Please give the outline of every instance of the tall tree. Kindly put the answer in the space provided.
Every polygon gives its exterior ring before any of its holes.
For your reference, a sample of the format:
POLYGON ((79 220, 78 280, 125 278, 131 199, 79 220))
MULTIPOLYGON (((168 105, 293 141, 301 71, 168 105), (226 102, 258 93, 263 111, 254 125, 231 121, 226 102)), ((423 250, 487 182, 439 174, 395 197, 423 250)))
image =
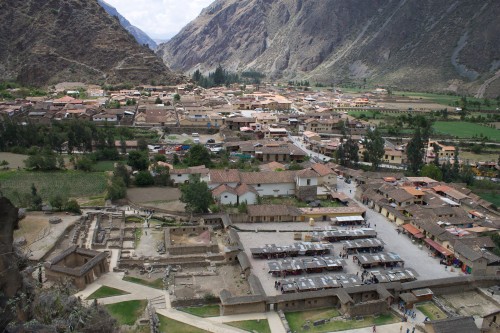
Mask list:
POLYGON ((367 134, 364 141, 366 150, 366 154, 368 159, 368 162, 372 162, 372 167, 375 171, 380 164, 385 151, 384 146, 385 142, 381 135, 380 131, 377 129, 373 130, 369 130, 367 134))
POLYGON ((421 169, 424 164, 423 160, 424 156, 424 143, 422 139, 421 134, 420 128, 417 127, 415 130, 412 138, 408 144, 407 149, 408 165, 408 169, 412 175, 418 175, 421 169))
POLYGON ((225 82, 225 75, 224 70, 220 64, 219 65, 216 69, 213 75, 213 81, 215 85, 219 86, 224 84, 225 82))
POLYGON ((213 203, 213 199, 212 194, 206 182, 201 181, 199 176, 191 175, 187 184, 182 185, 181 190, 182 193, 181 198, 182 202, 186 203, 186 211, 193 213, 203 213, 208 212, 209 205, 213 203))
POLYGON ((204 165, 208 167, 210 167, 212 164, 210 153, 208 149, 202 145, 200 144, 196 144, 191 147, 186 155, 185 160, 185 161, 188 165, 189 166, 195 166, 204 165))

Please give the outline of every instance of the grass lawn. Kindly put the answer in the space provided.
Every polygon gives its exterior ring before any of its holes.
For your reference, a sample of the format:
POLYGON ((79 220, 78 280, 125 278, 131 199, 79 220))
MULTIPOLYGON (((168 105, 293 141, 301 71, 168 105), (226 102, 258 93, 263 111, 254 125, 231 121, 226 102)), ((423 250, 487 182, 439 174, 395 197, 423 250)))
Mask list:
POLYGON ((124 276, 123 280, 126 281, 139 284, 157 289, 163 290, 164 286, 163 280, 160 278, 151 281, 135 277, 129 276, 124 276))
POLYGON ((189 325, 183 323, 166 317, 161 315, 158 315, 160 321, 160 325, 159 330, 160 332, 191 333, 208 333, 208 331, 203 330, 199 328, 189 325))
POLYGON ((473 135, 478 136, 481 134, 484 136, 488 137, 489 140, 500 141, 500 131, 493 128, 483 126, 478 124, 461 121, 457 122, 450 122, 436 121, 433 126, 434 130, 438 133, 445 134, 461 138, 472 138, 473 135))
POLYGON ((178 310, 194 315, 205 318, 208 317, 213 317, 220 316, 220 309, 219 305, 204 305, 206 306, 178 308, 180 309, 178 310))
POLYGON ((93 293, 87 297, 88 300, 95 299, 110 297, 124 295, 129 293, 122 290, 106 286, 101 286, 100 288, 93 293))
POLYGON ((105 173, 101 172, 85 172, 69 170, 65 171, 45 172, 23 171, 4 171, 0 172, 0 182, 2 191, 4 195, 12 200, 16 205, 20 204, 20 199, 23 195, 31 193, 31 185, 34 184, 37 189, 39 194, 45 202, 57 194, 67 198, 78 198, 96 196, 100 196, 105 193, 107 181, 107 177, 105 173))
POLYGON ((147 300, 134 300, 112 304, 105 305, 109 313, 118 321, 120 325, 133 325, 137 319, 141 316, 145 309, 147 305, 147 300))
POLYGON ((250 332, 267 333, 271 333, 271 330, 267 319, 264 319, 260 320, 253 320, 239 321, 231 322, 227 323, 227 325, 239 328, 250 332))
POLYGON ((498 207, 500 207, 500 193, 488 192, 480 193, 482 192, 477 192, 476 194, 478 195, 483 199, 492 203, 498 207))
POLYGON ((446 314, 432 302, 428 302, 420 304, 415 307, 420 311, 427 317, 431 320, 434 320, 447 318, 446 314))
POLYGON ((316 310, 297 312, 285 313, 285 315, 292 331, 300 333, 301 332, 309 332, 316 333, 347 330, 359 328, 384 325, 399 322, 401 319, 392 314, 387 314, 376 316, 367 316, 360 320, 353 319, 349 320, 340 320, 329 322, 325 324, 317 326, 313 326, 314 321, 336 317, 340 315, 336 309, 324 309, 322 310, 316 310), (309 329, 304 331, 303 325, 309 320, 309 329))
POLYGON ((100 161, 98 162, 92 166, 92 170, 96 172, 114 171, 114 165, 115 161, 100 161))

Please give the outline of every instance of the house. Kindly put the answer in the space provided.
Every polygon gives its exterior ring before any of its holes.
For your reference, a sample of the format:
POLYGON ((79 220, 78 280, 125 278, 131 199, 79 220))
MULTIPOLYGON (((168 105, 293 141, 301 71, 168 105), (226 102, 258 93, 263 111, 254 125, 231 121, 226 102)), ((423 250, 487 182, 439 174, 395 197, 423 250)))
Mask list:
POLYGON ((461 268, 464 273, 475 275, 490 275, 492 276, 500 274, 500 257, 479 246, 471 247, 459 241, 455 241, 454 247, 455 257, 462 263, 461 268))
POLYGON ((259 145, 255 145, 251 148, 254 152, 255 158, 263 162, 278 162, 303 161, 307 154, 301 149, 295 146, 294 144, 286 142, 278 142, 276 143, 268 143, 259 145))
POLYGON ((189 167, 186 169, 174 169, 170 170, 170 177, 174 184, 177 185, 183 184, 188 182, 191 175, 195 175, 199 176, 201 181, 208 182, 210 181, 209 172, 211 171, 203 165, 199 166, 189 167))
POLYGON ((384 150, 384 154, 382 160, 384 163, 393 164, 402 164, 403 162, 403 152, 392 148, 385 148, 384 150))
POLYGON ((270 163, 260 165, 259 168, 260 171, 282 171, 286 169, 286 167, 285 165, 278 162, 268 162, 270 163))
POLYGON ((245 184, 241 184, 234 188, 227 185, 223 184, 212 190, 212 193, 215 199, 220 203, 225 205, 230 204, 240 204, 244 202, 248 204, 252 205, 257 203, 258 193, 252 186, 245 184))
POLYGON ((337 186, 337 174, 329 167, 325 165, 320 163, 315 163, 317 164, 313 164, 311 168, 318 174, 318 186, 325 185, 326 185, 332 188, 337 186))
POLYGON ((304 123, 304 130, 309 132, 320 133, 333 133, 337 130, 339 129, 340 120, 338 119, 307 119, 304 123))

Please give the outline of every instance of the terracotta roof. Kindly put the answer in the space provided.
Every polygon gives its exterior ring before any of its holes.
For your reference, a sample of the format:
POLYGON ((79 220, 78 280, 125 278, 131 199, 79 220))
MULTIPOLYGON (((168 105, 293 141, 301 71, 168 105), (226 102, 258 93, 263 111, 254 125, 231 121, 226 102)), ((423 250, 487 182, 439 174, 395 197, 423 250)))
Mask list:
POLYGON ((238 170, 234 169, 229 169, 227 170, 210 170, 210 182, 213 183, 239 183, 240 181, 240 173, 238 170))
POLYGON ((300 209, 304 215, 327 214, 362 214, 366 212, 366 209, 359 206, 353 206, 351 207, 329 207, 307 208, 300 208, 300 209))
POLYGON ((246 172, 240 174, 241 178, 241 183, 245 183, 250 185, 257 184, 263 184, 286 183, 295 183, 295 177, 296 171, 281 171, 277 172, 269 171, 267 172, 246 172))
POLYGON ((220 185, 212 190, 212 194, 216 197, 220 197, 223 193, 230 193, 234 195, 237 195, 237 193, 235 189, 227 185, 224 184, 220 185))
POLYGON ((319 163, 315 163, 317 164, 313 164, 312 169, 316 172, 322 177, 330 174, 334 174, 333 170, 327 166, 323 164, 319 163))
POLYGON ((285 165, 274 161, 272 162, 258 166, 261 171, 275 171, 278 169, 285 170, 285 165))
POLYGON ((424 192, 413 187, 402 187, 405 191, 414 196, 423 196, 425 194, 424 192))
POLYGON ((306 169, 298 171, 297 172, 297 176, 300 178, 311 178, 318 177, 318 173, 310 169, 306 169))
POLYGON ((251 192, 257 195, 259 194, 258 191, 256 191, 254 187, 247 184, 242 184, 238 186, 237 186, 235 190, 237 195, 241 196, 242 195, 246 193, 251 192))

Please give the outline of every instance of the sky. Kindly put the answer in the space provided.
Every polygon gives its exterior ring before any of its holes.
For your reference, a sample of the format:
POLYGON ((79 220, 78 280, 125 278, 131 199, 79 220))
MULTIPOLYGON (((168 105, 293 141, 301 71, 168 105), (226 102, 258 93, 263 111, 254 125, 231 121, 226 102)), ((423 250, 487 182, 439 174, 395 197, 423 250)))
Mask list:
POLYGON ((128 20, 135 26, 147 33, 152 39, 169 39, 179 32, 183 27, 198 16, 203 8, 207 7, 214 0, 104 0, 109 4, 116 8, 118 12, 128 20))

